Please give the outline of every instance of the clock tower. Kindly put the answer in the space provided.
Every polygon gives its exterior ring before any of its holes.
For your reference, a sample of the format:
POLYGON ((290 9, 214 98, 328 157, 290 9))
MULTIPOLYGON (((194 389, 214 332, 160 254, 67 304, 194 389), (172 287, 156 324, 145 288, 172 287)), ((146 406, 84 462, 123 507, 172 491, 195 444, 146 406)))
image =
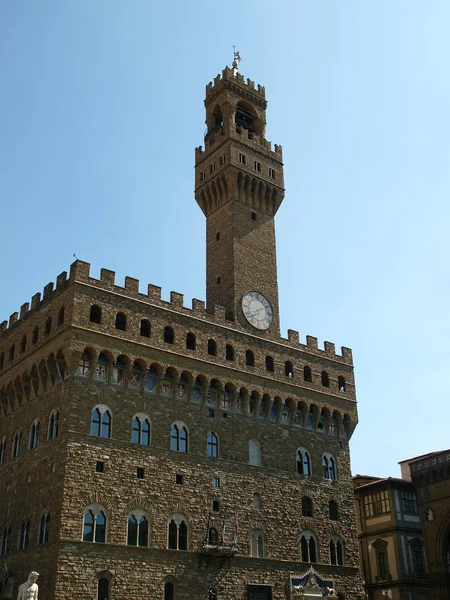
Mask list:
POLYGON ((195 198, 206 217, 206 300, 209 311, 216 305, 223 306, 229 319, 237 321, 258 335, 279 336, 279 312, 274 217, 284 197, 282 149, 278 144, 273 147, 265 138, 267 104, 263 88, 238 73, 237 53, 232 68, 227 67, 206 88, 206 132, 204 140, 205 147, 196 148, 195 181, 195 198))

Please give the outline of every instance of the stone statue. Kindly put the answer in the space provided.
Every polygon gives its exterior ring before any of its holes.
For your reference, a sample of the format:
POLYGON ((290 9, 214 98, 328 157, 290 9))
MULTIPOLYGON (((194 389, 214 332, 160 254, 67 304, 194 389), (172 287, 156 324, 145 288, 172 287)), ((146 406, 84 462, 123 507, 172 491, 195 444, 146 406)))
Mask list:
POLYGON ((19 588, 17 600, 38 600, 38 591, 39 587, 36 581, 40 574, 35 571, 31 571, 29 575, 27 581, 19 586, 19 588))

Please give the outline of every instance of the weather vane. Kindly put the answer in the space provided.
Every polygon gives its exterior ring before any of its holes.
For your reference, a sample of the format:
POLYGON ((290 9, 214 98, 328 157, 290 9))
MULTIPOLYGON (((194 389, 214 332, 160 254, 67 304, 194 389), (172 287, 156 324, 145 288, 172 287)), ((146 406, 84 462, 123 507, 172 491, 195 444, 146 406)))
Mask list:
POLYGON ((239 51, 237 50, 236 49, 236 45, 233 45, 234 53, 234 60, 232 64, 232 67, 235 69, 239 68, 238 67, 238 62, 239 64, 242 60, 242 58, 239 51))

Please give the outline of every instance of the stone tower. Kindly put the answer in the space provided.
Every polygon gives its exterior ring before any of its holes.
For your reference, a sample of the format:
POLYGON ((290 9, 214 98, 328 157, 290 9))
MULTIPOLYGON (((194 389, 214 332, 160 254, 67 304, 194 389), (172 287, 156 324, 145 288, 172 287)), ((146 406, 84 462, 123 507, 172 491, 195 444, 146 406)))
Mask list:
POLYGON ((265 97, 265 89, 240 75, 235 67, 226 69, 206 86, 206 122, 205 149, 196 148, 195 185, 195 197, 206 218, 206 288, 207 310, 216 305, 224 306, 228 320, 236 319, 243 325, 266 335, 279 335, 279 316, 274 217, 284 197, 282 146, 275 145, 273 149, 265 137, 267 103, 265 97), (243 301, 244 295, 249 292, 249 296, 243 301))
POLYGON ((274 216, 283 198, 283 177, 280 146, 272 150, 265 138, 265 89, 243 79, 235 69, 225 69, 206 90, 207 148, 196 152, 196 198, 207 218, 207 304, 194 298, 188 307, 181 293, 170 292, 170 301, 162 300, 160 287, 150 284, 145 293, 132 276, 119 283, 113 271, 103 268, 95 278, 89 264, 78 260, 49 284, 0 325, 0 600, 12 600, 31 568, 40 572, 39 600, 141 600, 303 600, 314 597, 356 600, 362 593, 348 443, 358 420, 351 351, 309 336, 301 343, 297 330, 280 337, 275 249, 274 216))

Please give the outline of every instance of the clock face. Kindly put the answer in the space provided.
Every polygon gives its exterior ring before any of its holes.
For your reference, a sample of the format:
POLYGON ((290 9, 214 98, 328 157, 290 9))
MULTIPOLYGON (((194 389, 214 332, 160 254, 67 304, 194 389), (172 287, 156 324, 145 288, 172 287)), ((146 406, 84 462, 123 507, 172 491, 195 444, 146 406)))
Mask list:
POLYGON ((273 311, 270 302, 261 293, 254 291, 250 291, 245 293, 242 299, 242 310, 245 317, 252 326, 260 330, 265 330, 269 328, 273 321, 273 311))

